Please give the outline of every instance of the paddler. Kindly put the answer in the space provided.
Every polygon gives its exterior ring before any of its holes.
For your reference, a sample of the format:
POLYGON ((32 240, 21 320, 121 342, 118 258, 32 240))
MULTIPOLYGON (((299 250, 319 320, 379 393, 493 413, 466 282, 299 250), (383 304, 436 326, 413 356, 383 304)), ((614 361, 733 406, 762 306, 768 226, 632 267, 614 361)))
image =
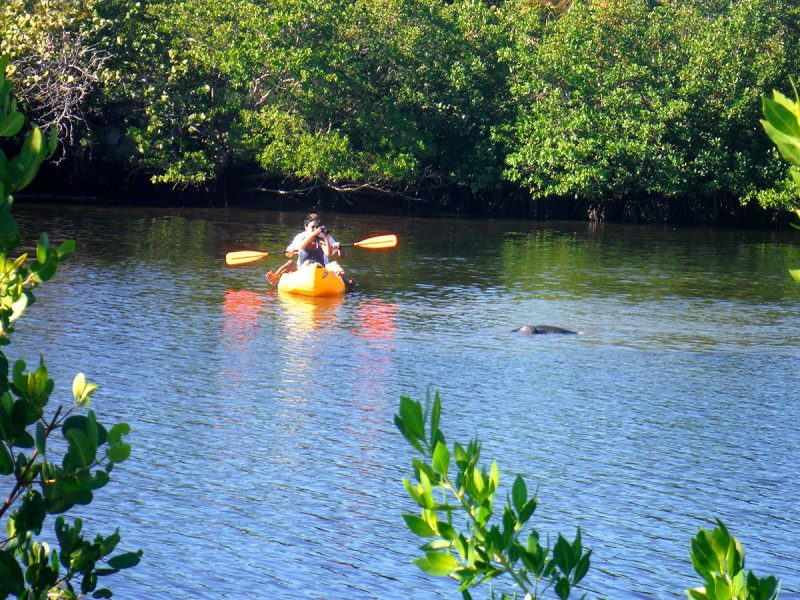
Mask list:
POLYGON ((330 271, 341 277, 348 289, 354 287, 354 282, 345 278, 345 273, 341 266, 335 261, 331 260, 331 256, 336 253, 341 254, 341 245, 332 236, 329 229, 321 223, 321 219, 317 213, 309 213, 304 220, 304 230, 296 235, 285 251, 286 257, 298 256, 297 262, 290 260, 273 272, 269 271, 266 275, 267 280, 273 285, 277 285, 280 278, 284 273, 294 271, 299 267, 314 261, 320 264, 330 271))

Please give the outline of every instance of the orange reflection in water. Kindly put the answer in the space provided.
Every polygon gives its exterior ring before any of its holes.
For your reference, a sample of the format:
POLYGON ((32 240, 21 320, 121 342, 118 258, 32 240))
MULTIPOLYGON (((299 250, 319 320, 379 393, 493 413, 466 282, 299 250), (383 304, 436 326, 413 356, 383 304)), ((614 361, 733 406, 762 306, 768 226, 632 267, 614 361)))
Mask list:
POLYGON ((394 303, 389 303, 379 299, 370 299, 362 302, 356 310, 356 319, 358 327, 353 330, 353 334, 364 339, 384 340, 393 339, 396 328, 396 317, 398 310, 398 305, 394 303))
POLYGON ((223 338, 226 342, 241 345, 252 340, 258 327, 258 314, 265 301, 263 295, 247 290, 226 290, 223 304, 223 313, 224 317, 223 328, 223 338))
POLYGON ((336 318, 337 312, 344 302, 343 296, 327 297, 310 297, 292 294, 280 293, 278 297, 284 310, 284 320, 290 330, 296 328, 300 331, 312 331, 321 329, 332 325, 336 318))

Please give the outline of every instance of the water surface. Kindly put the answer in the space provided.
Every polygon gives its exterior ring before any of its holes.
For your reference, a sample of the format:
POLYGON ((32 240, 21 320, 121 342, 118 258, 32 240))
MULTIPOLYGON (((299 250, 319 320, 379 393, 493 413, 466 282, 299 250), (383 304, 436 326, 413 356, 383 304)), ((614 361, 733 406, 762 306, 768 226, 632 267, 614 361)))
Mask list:
POLYGON ((783 579, 783 598, 800 597, 799 417, 800 291, 786 270, 800 265, 799 236, 793 232, 726 231, 559 223, 323 215, 340 241, 351 242, 382 233, 397 233, 401 245, 392 251, 349 250, 341 261, 360 286, 345 299, 319 301, 280 295, 268 289, 263 273, 281 263, 279 254, 251 267, 229 268, 222 262, 225 251, 243 249, 279 251, 301 227, 302 214, 263 211, 64 208, 22 204, 16 208, 24 239, 33 240, 45 229, 54 240, 77 239, 79 249, 26 314, 8 354, 35 363, 42 351, 63 399, 77 370, 101 385, 93 406, 103 422, 127 421, 132 427, 133 456, 83 514, 93 529, 106 533, 120 525, 125 549, 145 549, 142 564, 107 581, 119 598, 460 598, 451 581, 427 577, 411 564, 421 541, 406 531, 399 514, 415 510, 400 482, 411 475, 411 451, 391 422, 402 394, 422 399, 428 389, 440 391, 444 408, 442 427, 449 440, 466 442, 479 433, 487 460, 497 459, 505 486, 520 472, 541 498, 534 522, 542 534, 573 534, 578 525, 594 555, 586 584, 592 598, 682 598, 684 588, 700 584, 688 559, 690 537, 720 517, 745 545, 749 569, 783 579), (509 331, 523 324, 549 324, 580 331, 580 336, 522 336, 509 331))

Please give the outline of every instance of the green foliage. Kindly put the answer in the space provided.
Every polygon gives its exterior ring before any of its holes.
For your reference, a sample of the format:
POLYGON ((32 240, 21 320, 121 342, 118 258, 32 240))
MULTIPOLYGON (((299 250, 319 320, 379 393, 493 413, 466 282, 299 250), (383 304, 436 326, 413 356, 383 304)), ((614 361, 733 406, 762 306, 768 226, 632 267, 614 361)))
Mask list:
MULTIPOLYGON (((800 207, 798 207, 798 198, 800 198, 800 147, 800 97, 795 86, 794 90, 796 100, 793 101, 777 91, 773 90, 773 99, 763 98, 763 111, 765 119, 760 121, 770 138, 776 145, 781 155, 791 166, 789 171, 792 179, 791 184, 787 184, 789 196, 787 204, 791 203, 796 214, 800 217, 800 207)), ((800 282, 800 269, 793 269, 789 272, 795 280, 800 282)), ((799 229, 798 225, 792 225, 799 229)))
MULTIPOLYGON (((111 590, 97 587, 99 578, 137 564, 142 551, 112 555, 119 540, 118 531, 106 537, 98 535, 90 542, 84 538, 80 518, 69 525, 62 515, 55 520, 55 536, 58 541, 58 549, 37 540, 49 515, 59 514, 92 501, 94 492, 107 484, 113 466, 129 457, 130 447, 122 438, 130 429, 122 422, 107 430, 97 421, 93 410, 79 415, 81 409, 87 409, 97 385, 87 382, 81 372, 73 380, 71 401, 67 408, 60 406, 51 414, 46 412, 54 387, 43 359, 35 370, 28 371, 25 362, 17 360, 9 371, 9 361, 5 352, 0 352, 0 476, 6 479, 8 494, 0 509, 0 515, 6 522, 7 538, 0 541, 0 599, 12 595, 28 598, 73 598, 92 592, 94 597, 111 597, 111 590), (65 450, 60 465, 47 450, 53 432, 60 432, 65 450)), ((53 248, 46 234, 41 234, 33 261, 27 266, 27 253, 15 258, 10 256, 20 242, 16 223, 11 213, 12 193, 27 186, 55 146, 55 139, 51 134, 49 144, 39 129, 34 127, 26 134, 19 154, 9 158, 0 152, 0 347, 10 344, 15 322, 35 300, 34 289, 54 276, 60 263, 74 251, 74 242, 67 241, 53 248)), ((12 138, 22 131, 25 119, 18 111, 4 76, 8 58, 4 56, 0 61, 0 129, 3 137, 12 138)))
POLYGON ((474 0, 284 0, 266 3, 255 0, 42 1, 8 0, 0 18, 6 45, 25 45, 29 105, 59 106, 56 91, 65 88, 85 94, 68 106, 73 122, 81 117, 128 137, 113 152, 136 152, 135 161, 155 182, 184 186, 212 186, 231 172, 259 171, 266 177, 291 180, 293 187, 327 186, 339 191, 420 189, 429 186, 456 186, 489 196, 513 184, 534 198, 737 198, 779 208, 790 206, 797 184, 785 178, 785 167, 754 125, 761 95, 787 76, 800 59, 800 6, 792 0, 703 0, 694 3, 608 0, 482 2, 474 0), (71 63, 82 67, 56 71, 60 29, 69 32, 71 63), (44 104, 38 81, 51 81, 49 100, 44 104), (79 86, 74 73, 91 71, 79 86))
POLYGON ((470 598, 469 589, 504 575, 513 580, 502 593, 503 598, 521 593, 530 598, 539 598, 550 588, 558 598, 566 599, 589 571, 591 551, 583 552, 580 528, 572 541, 559 534, 552 548, 542 545, 539 534, 529 523, 539 503, 536 495, 529 496, 523 477, 517 476, 495 523, 495 499, 500 480, 499 469, 494 461, 488 469, 480 464, 481 446, 477 438, 465 446, 455 442, 450 450, 440 429, 441 403, 437 393, 432 402, 429 396, 423 409, 422 404, 407 397, 401 398, 399 413, 395 417, 395 424, 408 442, 423 457, 412 459, 417 484, 405 479, 403 483, 410 497, 421 509, 420 514, 403 514, 404 522, 415 535, 431 539, 421 546, 424 555, 414 561, 423 571, 436 576, 449 576, 459 582, 459 589, 465 598, 470 598), (464 519, 463 527, 457 520, 464 519))
POLYGON ((307 2, 299 0, 267 4, 247 0, 180 0, 131 5, 113 0, 100 0, 97 5, 108 26, 98 40, 113 57, 107 80, 109 98, 141 106, 143 120, 133 110, 129 128, 147 167, 157 172, 156 181, 195 185, 218 177, 230 163, 255 161, 269 174, 322 182, 344 190, 349 185, 397 186, 415 184, 424 178, 456 182, 479 189, 498 184, 502 158, 488 131, 501 114, 506 90, 504 71, 495 54, 504 37, 495 11, 480 2, 464 1, 443 4, 434 0, 376 2, 372 0, 307 2), (203 41, 187 45, 186 39, 203 41))
MULTIPOLYGON (((0 149, 0 204, 10 207, 10 195, 28 186, 35 176, 42 162, 52 154, 57 140, 53 131, 47 141, 38 127, 34 127, 25 137, 19 154, 10 158, 0 149)), ((0 61, 0 137, 13 138, 20 133, 25 123, 25 118, 17 109, 16 101, 11 94, 11 83, 6 80, 6 72, 9 62, 9 56, 1 56, 0 61)), ((0 251, 6 252, 18 242, 16 227, 9 216, 4 216, 0 221, 0 251)))
POLYGON ((722 522, 717 519, 717 526, 710 532, 702 528, 691 543, 691 559, 696 572, 703 578, 705 585, 701 587, 687 590, 688 597, 692 600, 773 600, 778 597, 780 588, 778 581, 772 576, 760 579, 749 570, 745 575, 745 563, 744 550, 741 544, 735 537, 731 536, 722 522))
POLYGON ((518 111, 513 128, 496 131, 510 146, 506 176, 528 188, 535 197, 566 196, 597 198, 638 195, 751 197, 756 187, 771 188, 779 178, 777 166, 752 126, 763 89, 777 80, 793 58, 799 12, 794 2, 757 0, 687 3, 667 2, 596 0, 576 2, 558 19, 542 28, 536 43, 521 36, 509 58, 515 62, 512 92, 518 111))

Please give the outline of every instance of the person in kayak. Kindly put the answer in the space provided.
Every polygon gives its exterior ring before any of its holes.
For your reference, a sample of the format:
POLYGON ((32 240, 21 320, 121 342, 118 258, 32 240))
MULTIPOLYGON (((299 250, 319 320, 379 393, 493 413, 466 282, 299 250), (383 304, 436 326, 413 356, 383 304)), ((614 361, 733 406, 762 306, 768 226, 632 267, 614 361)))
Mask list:
POLYGON ((331 260, 331 256, 337 253, 341 255, 341 245, 333 238, 328 228, 321 223, 321 219, 317 213, 309 213, 304 220, 304 230, 296 235, 285 251, 287 257, 297 254, 298 258, 296 263, 291 259, 274 272, 270 271, 265 276, 272 285, 277 285, 280 278, 285 272, 290 272, 311 262, 315 262, 324 266, 330 271, 341 277, 348 289, 353 288, 354 281, 346 279, 344 269, 335 261, 331 260))

